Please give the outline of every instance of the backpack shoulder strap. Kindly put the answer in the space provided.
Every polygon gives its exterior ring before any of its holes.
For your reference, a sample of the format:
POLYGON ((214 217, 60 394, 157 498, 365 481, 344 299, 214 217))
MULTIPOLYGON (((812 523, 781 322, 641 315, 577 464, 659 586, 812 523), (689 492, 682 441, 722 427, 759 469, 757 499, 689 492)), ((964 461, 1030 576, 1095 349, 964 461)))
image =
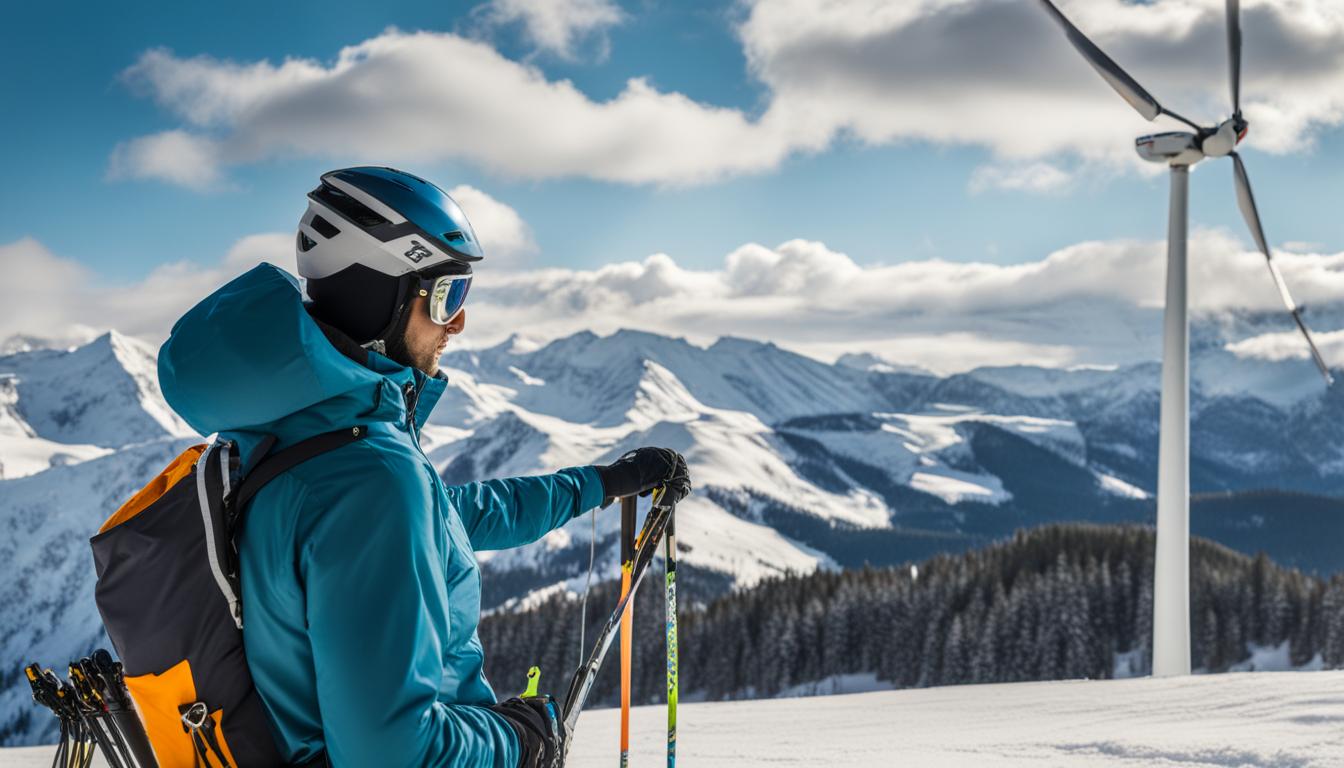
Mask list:
POLYGON ((308 438, 273 455, 264 457, 248 472, 239 485, 231 507, 236 522, 246 506, 259 490, 272 480, 295 466, 317 456, 361 439, 368 434, 368 426, 358 425, 321 434, 308 438))

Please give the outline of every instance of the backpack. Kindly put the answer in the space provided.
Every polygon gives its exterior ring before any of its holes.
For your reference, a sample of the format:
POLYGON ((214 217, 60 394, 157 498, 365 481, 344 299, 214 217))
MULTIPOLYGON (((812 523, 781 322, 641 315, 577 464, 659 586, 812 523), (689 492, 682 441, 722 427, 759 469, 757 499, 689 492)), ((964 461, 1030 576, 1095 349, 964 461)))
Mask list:
MULTIPOLYGON (((356 426, 314 436, 267 457, 276 440, 269 435, 254 453, 262 458, 231 488, 240 466, 236 443, 224 439, 190 447, 114 513, 91 540, 96 570, 95 599, 108 635, 124 665, 125 679, 161 768, 270 768, 284 765, 261 700, 253 684, 244 653, 243 622, 236 537, 249 501, 266 483, 304 461, 367 436, 366 426, 356 426)), ((323 754, 309 764, 325 764, 323 754)))

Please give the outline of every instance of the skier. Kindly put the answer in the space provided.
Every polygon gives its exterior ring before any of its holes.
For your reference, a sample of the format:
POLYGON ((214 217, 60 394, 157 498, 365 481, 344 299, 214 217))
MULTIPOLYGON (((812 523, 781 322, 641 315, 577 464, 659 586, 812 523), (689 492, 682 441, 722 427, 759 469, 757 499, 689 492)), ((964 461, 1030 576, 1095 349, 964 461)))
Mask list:
POLYGON ((629 452, 610 465, 567 468, 551 474, 445 486, 420 447, 420 429, 448 384, 437 363, 450 339, 466 326, 465 298, 482 249, 466 217, 446 193, 414 175, 387 168, 361 167, 328 172, 311 194, 296 237, 298 269, 311 301, 304 303, 297 280, 264 263, 220 289, 179 319, 159 356, 162 390, 171 405, 201 434, 217 433, 237 441, 246 468, 255 465, 262 447, 275 451, 322 432, 366 424, 369 436, 302 463, 263 487, 248 508, 239 541, 246 657, 282 755, 293 764, 328 762, 338 766, 560 766, 567 737, 554 706, 515 697, 500 703, 483 674, 483 650, 478 637, 480 575, 474 551, 520 547, 615 497, 647 492, 662 484, 678 500, 691 488, 685 460, 673 450, 648 446, 629 452))

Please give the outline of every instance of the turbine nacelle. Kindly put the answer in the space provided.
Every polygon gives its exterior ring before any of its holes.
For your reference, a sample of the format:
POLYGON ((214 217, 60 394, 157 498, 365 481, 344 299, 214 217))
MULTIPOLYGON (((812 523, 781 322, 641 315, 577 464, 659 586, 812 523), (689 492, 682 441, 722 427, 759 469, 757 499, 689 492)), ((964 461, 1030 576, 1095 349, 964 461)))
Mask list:
POLYGON ((1166 132, 1139 137, 1136 141, 1136 151, 1144 160, 1176 166, 1189 166, 1201 160, 1205 155, 1201 148, 1202 140, 1197 134, 1186 132, 1166 132))
POLYGON ((1203 155, 1211 158, 1222 157, 1230 154, 1245 136, 1248 128, 1246 121, 1237 115, 1223 122, 1210 133, 1204 136, 1201 147, 1203 155))

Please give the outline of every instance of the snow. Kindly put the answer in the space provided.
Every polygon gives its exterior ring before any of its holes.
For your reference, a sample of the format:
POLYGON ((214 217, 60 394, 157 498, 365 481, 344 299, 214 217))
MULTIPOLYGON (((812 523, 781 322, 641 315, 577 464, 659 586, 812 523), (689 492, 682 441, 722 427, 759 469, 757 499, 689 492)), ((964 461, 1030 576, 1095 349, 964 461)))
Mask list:
POLYGON ((764 578, 789 573, 809 573, 820 567, 835 568, 834 562, 823 553, 788 539, 771 528, 745 521, 698 497, 690 496, 677 506, 677 533, 679 541, 690 550, 679 556, 679 561, 733 575, 735 586, 745 588, 753 585, 764 578))
POLYGON ((777 698, 790 698, 859 693, 884 690, 889 690, 891 686, 887 683, 878 680, 875 673, 861 673, 859 674, 846 674, 829 676, 821 680, 793 686, 780 692, 777 698))
POLYGON ((1147 499, 1151 495, 1142 489, 1113 476, 1099 472, 1095 472, 1098 480, 1103 490, 1121 497, 1137 499, 1147 499))
MULTIPOLYGON (((766 700, 681 704, 678 711, 678 760, 700 768, 738 768, 742 766, 884 766, 1030 768, 1048 767, 1329 768, 1344 764, 1344 671, 1325 672, 1241 673, 1176 678, 975 685, 766 700)), ((619 709, 588 710, 579 718, 567 768, 601 768, 618 763, 619 709)), ((665 765, 666 717, 662 704, 632 708, 630 765, 638 767, 665 765)), ((53 747, 0 749, 0 768, 44 768, 50 764, 53 747)), ((848 676, 858 685, 863 676, 848 676)))
POLYGON ((996 504, 1010 499, 1012 495, 1006 492, 998 478, 987 474, 974 474, 943 467, 927 471, 916 472, 910 477, 909 485, 916 490, 936 496, 951 504, 967 501, 976 501, 996 504))
POLYGON ((1250 655, 1247 659, 1232 666, 1230 670, 1234 672, 1272 672, 1295 671, 1318 671, 1325 665, 1319 653, 1302 666, 1294 667, 1290 660, 1290 641, 1286 641, 1276 646, 1249 645, 1250 655))
POLYGON ((8 408, 21 417, 37 437, 56 442, 118 448, 133 443, 169 437, 186 437, 195 433, 167 406, 159 389, 155 351, 145 343, 112 331, 81 347, 69 351, 36 350, 0 357, 0 369, 16 394, 8 408))
POLYGON ((0 479, 10 479, 31 475, 54 466, 73 464, 110 453, 113 449, 92 445, 63 443, 43 438, 27 423, 19 412, 19 379, 16 375, 0 373, 0 479))
POLYGON ((895 413, 879 413, 874 415, 886 421, 882 428, 909 439, 911 449, 926 453, 939 453, 960 446, 964 441, 961 429, 970 424, 982 423, 991 425, 1012 433, 1026 440, 1079 463, 1085 454, 1085 440, 1073 421, 1022 415, 1004 415, 989 413, 967 406, 954 406, 938 404, 934 413, 907 414, 895 413))
POLYGON ((114 449, 91 445, 61 443, 37 437, 14 437, 0 432, 0 479, 12 479, 35 474, 51 467, 78 463, 112 453, 114 449))
POLYGON ((544 386, 546 381, 529 375, 526 372, 514 366, 509 366, 508 370, 516 376, 524 385, 531 386, 544 386))
POLYGON ((1135 648, 1128 651, 1115 653, 1112 678, 1118 680, 1139 677, 1147 674, 1145 670, 1145 654, 1143 648, 1135 648))
MULTIPOLYGON (((678 761, 699 768, 736 768, 740 766, 984 766, 1088 768, 1094 766, 1213 768, 1322 768, 1344 765, 1344 671, 1208 675, 1177 678, 976 685, 771 700, 681 704, 678 714, 678 761)), ((586 711, 581 717, 567 767, 598 768, 618 763, 618 709, 586 711)), ((633 708, 630 765, 651 766, 665 764, 665 709, 660 705, 633 708)))

